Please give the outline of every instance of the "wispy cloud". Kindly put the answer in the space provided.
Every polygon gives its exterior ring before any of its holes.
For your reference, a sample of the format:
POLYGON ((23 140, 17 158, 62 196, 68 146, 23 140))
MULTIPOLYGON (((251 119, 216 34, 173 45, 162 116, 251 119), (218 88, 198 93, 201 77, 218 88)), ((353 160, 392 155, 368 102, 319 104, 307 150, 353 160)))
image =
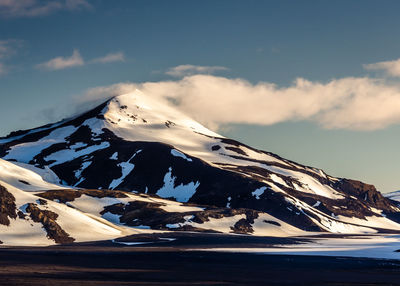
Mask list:
POLYGON ((15 54, 16 53, 16 49, 22 44, 22 41, 13 39, 9 39, 5 40, 0 40, 0 59, 8 58, 15 54))
POLYGON ((70 57, 57 57, 43 63, 37 65, 37 68, 41 69, 50 70, 59 70, 84 65, 84 61, 80 54, 78 50, 75 49, 70 57))
POLYGON ((0 40, 0 76, 7 74, 10 68, 4 63, 6 61, 17 54, 18 49, 19 49, 23 46, 23 42, 22 40, 14 39, 9 39, 5 40, 0 40))
POLYGON ((62 10, 73 11, 85 9, 89 9, 92 7, 88 1, 84 0, 0 0, 0 16, 5 17, 11 18, 16 17, 36 17, 48 15, 62 10))
POLYGON ((164 73, 166 74, 175 77, 182 77, 197 74, 212 74, 219 71, 224 71, 229 70, 228 68, 220 66, 206 66, 186 65, 181 65, 170 68, 164 73))
POLYGON ((365 77, 348 77, 329 81, 325 83, 315 82, 300 78, 288 87, 279 87, 273 83, 263 82, 254 84, 242 79, 232 79, 208 75, 192 75, 177 81, 169 81, 138 83, 123 83, 110 86, 100 87, 89 90, 85 96, 91 100, 101 99, 139 89, 147 96, 158 98, 165 101, 172 100, 177 107, 202 123, 212 128, 234 123, 246 124, 269 125, 290 121, 309 121, 314 122, 327 129, 372 130, 381 129, 394 124, 400 124, 400 84, 388 83, 383 80, 365 77))
POLYGON ((117 53, 110 53, 106 55, 103 57, 96 58, 91 61, 93 63, 103 63, 120 62, 124 62, 125 60, 125 58, 124 53, 120 52, 115 52, 117 53))
POLYGON ((395 77, 400 77, 400 59, 396 59, 398 60, 389 61, 385 61, 369 64, 364 65, 364 68, 368 70, 379 70, 383 71, 389 75, 395 77))
POLYGON ((0 76, 1 76, 7 73, 7 68, 3 65, 5 64, 0 63, 0 76))
POLYGON ((75 49, 70 57, 57 57, 49 60, 43 63, 36 65, 36 69, 37 68, 50 71, 59 70, 75 67, 83 66, 83 65, 96 63, 103 64, 115 62, 121 62, 125 61, 125 57, 122 52, 110 53, 102 57, 96 58, 92 60, 86 61, 80 54, 79 50, 75 49))

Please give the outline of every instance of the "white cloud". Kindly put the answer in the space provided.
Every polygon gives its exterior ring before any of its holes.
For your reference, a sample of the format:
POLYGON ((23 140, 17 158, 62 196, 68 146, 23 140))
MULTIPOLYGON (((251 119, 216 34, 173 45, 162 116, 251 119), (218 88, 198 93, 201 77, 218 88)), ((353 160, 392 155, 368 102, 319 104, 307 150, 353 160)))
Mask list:
POLYGON ((82 66, 86 64, 95 63, 105 64, 108 63, 121 61, 125 61, 124 55, 122 52, 112 53, 108 54, 103 57, 97 58, 86 62, 82 56, 80 55, 79 51, 75 49, 70 57, 57 57, 49 60, 43 63, 36 65, 37 68, 47 70, 58 70, 75 67, 82 66))
POLYGON ((173 67, 164 72, 168 75, 176 77, 182 77, 191 75, 196 74, 212 74, 218 71, 224 71, 228 70, 228 68, 220 66, 206 66, 186 65, 178 65, 180 66, 173 67))
POLYGON ((388 61, 386 61, 369 64, 364 65, 364 68, 368 70, 381 70, 385 72, 389 75, 395 77, 400 77, 400 59, 396 59, 398 60, 388 61))
POLYGON ((48 61, 37 65, 37 68, 49 70, 59 70, 84 65, 84 61, 80 54, 78 50, 74 50, 72 55, 69 57, 57 57, 52 59, 48 61))
POLYGON ((115 52, 117 53, 110 53, 104 56, 105 57, 100 57, 92 60, 91 62, 94 63, 103 63, 120 62, 124 62, 125 60, 125 58, 124 53, 120 52, 115 52))
POLYGON ((115 96, 128 93, 135 90, 138 86, 137 84, 126 82, 128 83, 119 83, 107 86, 102 86, 91 88, 85 92, 83 96, 79 96, 77 99, 78 101, 83 102, 100 101, 104 101, 114 96, 115 96))
POLYGON ((34 17, 43 16, 57 12, 63 10, 73 11, 75 10, 88 9, 92 7, 87 0, 83 0, 0 0, 0 16, 5 17, 34 17))
POLYGON ((289 121, 311 121, 329 129, 374 130, 400 123, 400 85, 386 83, 382 80, 367 78, 357 78, 351 77, 333 80, 326 83, 314 82, 299 78, 291 85, 287 87, 279 87, 274 84, 266 82, 252 84, 242 79, 232 79, 207 75, 192 75, 177 81, 147 82, 138 84, 130 83, 123 83, 89 90, 86 97, 92 99, 99 98, 104 100, 107 96, 125 93, 138 88, 148 96, 164 99, 171 99, 179 108, 199 121, 213 128, 226 124, 236 123, 268 125, 289 121))

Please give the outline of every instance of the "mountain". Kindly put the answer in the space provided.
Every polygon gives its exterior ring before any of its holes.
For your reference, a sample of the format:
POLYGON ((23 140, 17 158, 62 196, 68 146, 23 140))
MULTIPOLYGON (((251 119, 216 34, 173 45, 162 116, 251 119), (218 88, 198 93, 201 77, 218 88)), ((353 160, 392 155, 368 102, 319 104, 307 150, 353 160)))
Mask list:
MULTIPOLYGON (((400 210, 397 202, 385 197, 372 186, 358 181, 330 176, 319 169, 302 165, 280 157, 272 153, 256 149, 213 132, 180 112, 168 101, 152 98, 138 91, 115 97, 79 116, 30 130, 13 132, 0 140, 0 156, 3 164, 13 162, 45 177, 45 181, 58 185, 41 185, 40 193, 28 194, 38 196, 47 201, 72 207, 75 200, 92 198, 85 207, 80 203, 80 211, 90 214, 90 208, 96 208, 96 216, 107 220, 107 213, 113 215, 109 222, 116 226, 150 227, 154 229, 195 230, 233 232, 260 235, 288 235, 310 232, 357 233, 396 232, 400 230, 400 210), (162 206, 174 205, 178 202, 189 211, 173 211, 168 215, 160 215, 165 211, 162 206), (168 217, 168 219, 154 219, 158 217, 168 217)), ((20 181, 28 181, 22 177, 16 187, 25 192, 31 191, 33 187, 20 181)))
POLYGON ((102 240, 109 240, 134 234, 152 233, 156 230, 187 230, 201 232, 246 233, 246 224, 241 223, 252 217, 252 230, 255 235, 286 236, 305 234, 305 232, 289 225, 265 213, 260 213, 247 209, 220 208, 211 206, 198 206, 191 204, 185 204, 145 194, 111 190, 96 190, 68 188, 44 181, 44 177, 58 180, 57 176, 50 170, 41 170, 31 166, 27 169, 18 165, 28 166, 24 164, 16 164, 0 159, 0 243, 7 245, 25 245, 34 246, 102 240))
POLYGON ((384 196, 390 199, 390 200, 400 202, 400 190, 398 191, 396 191, 384 194, 384 196))
MULTIPOLYGON (((60 191, 65 190, 61 186, 44 181, 43 178, 54 177, 54 174, 50 170, 35 172, 26 168, 21 167, 5 160, 0 160, 0 240, 2 244, 11 245, 46 245, 56 243, 68 243, 76 241, 86 241, 102 239, 111 239, 126 235, 137 233, 135 230, 122 226, 113 225, 104 219, 91 216, 78 210, 59 203, 44 199, 37 195, 39 190, 48 189, 52 189, 56 191, 60 191)), ((35 168, 30 167, 28 168, 36 170, 35 168)))

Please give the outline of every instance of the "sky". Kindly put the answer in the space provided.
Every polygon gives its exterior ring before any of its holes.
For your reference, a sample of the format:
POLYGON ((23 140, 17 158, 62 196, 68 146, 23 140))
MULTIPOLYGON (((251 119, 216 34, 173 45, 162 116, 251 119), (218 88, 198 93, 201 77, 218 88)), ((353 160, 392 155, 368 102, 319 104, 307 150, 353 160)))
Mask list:
POLYGON ((80 0, 0 0, 0 137, 14 130, 30 128, 62 119, 83 110, 109 93, 132 88, 141 88, 150 96, 160 96, 174 99, 178 107, 202 123, 224 135, 306 165, 315 166, 334 176, 357 179, 375 185, 382 193, 400 189, 399 170, 400 154, 398 146, 400 141, 400 34, 399 1, 340 0, 334 1, 319 1, 187 0, 176 1, 80 0))

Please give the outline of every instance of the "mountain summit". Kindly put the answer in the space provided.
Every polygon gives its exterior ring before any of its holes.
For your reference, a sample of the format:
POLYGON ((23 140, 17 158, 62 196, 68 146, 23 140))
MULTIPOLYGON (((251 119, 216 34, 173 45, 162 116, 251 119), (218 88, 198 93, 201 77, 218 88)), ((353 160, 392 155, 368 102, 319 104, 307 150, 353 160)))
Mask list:
MULTIPOLYGON (((50 170, 58 179, 57 184, 65 189, 91 190, 116 190, 128 193, 140 193, 181 203, 188 206, 196 204, 197 211, 204 210, 207 214, 201 223, 197 217, 197 226, 207 220, 228 217, 237 217, 229 231, 252 234, 257 234, 257 227, 263 224, 285 229, 314 232, 355 233, 400 232, 400 220, 398 203, 383 196, 372 186, 358 181, 332 177, 319 169, 305 166, 282 158, 272 153, 256 149, 213 132, 179 111, 169 102, 152 98, 137 90, 131 93, 118 96, 79 116, 56 123, 29 130, 13 132, 0 140, 0 157, 6 160, 28 165, 37 170, 50 170)), ((149 222, 149 217, 143 216, 124 220, 124 224, 148 226, 152 228, 185 230, 193 229, 194 219, 191 213, 172 224, 161 221, 149 222)), ((119 218, 113 222, 122 223, 121 219, 128 211, 126 207, 108 207, 108 212, 119 218)), ((52 201, 64 202, 60 191, 41 196, 52 201)))

